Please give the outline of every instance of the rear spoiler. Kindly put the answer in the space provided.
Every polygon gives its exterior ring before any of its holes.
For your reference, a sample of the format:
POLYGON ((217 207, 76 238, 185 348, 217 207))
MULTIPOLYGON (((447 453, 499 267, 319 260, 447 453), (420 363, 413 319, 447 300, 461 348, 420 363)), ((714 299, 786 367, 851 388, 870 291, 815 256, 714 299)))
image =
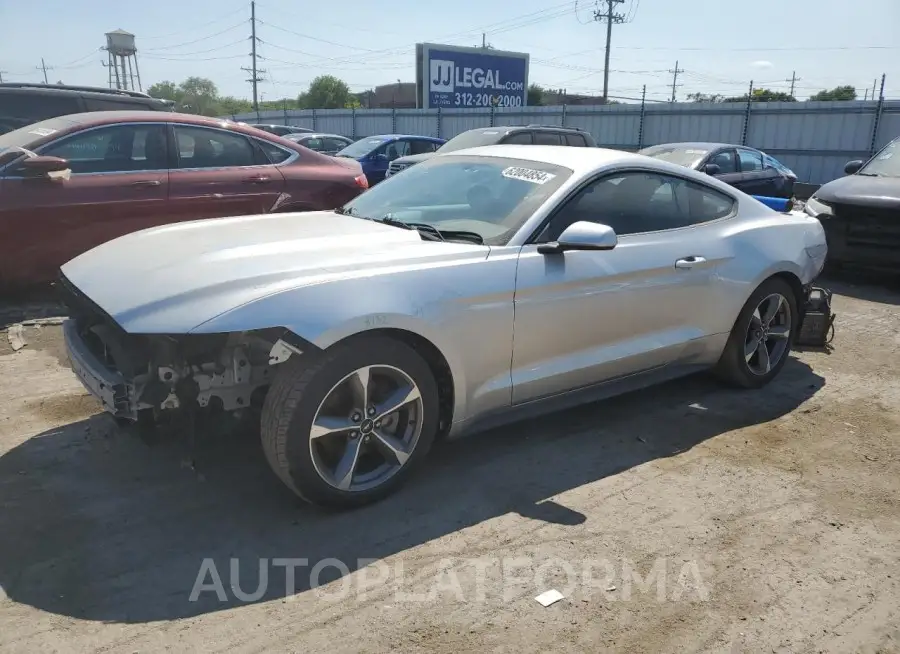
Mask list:
POLYGON ((768 196, 761 196, 753 195, 752 197, 772 209, 779 212, 787 213, 791 211, 793 207, 793 200, 791 199, 767 197, 768 196))

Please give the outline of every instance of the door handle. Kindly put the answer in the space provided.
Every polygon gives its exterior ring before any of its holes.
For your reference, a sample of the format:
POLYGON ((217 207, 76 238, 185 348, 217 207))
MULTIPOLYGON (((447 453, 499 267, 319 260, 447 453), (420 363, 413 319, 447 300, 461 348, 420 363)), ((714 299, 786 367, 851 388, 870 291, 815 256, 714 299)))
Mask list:
POLYGON ((268 183, 270 181, 270 177, 262 175, 258 175, 260 176, 255 176, 247 178, 243 181, 256 184, 268 183))
POLYGON ((132 183, 131 186, 134 187, 157 187, 161 185, 161 182, 158 180, 141 180, 132 183))
POLYGON ((702 257, 698 256, 690 256, 677 260, 675 263, 675 269, 690 269, 699 264, 705 263, 706 259, 702 257))

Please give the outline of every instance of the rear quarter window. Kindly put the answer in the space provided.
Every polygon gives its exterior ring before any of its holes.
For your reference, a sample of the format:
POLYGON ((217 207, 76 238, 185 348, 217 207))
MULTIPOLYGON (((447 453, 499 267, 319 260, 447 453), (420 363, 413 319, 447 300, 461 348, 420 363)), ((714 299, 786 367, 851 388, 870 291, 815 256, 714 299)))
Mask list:
POLYGON ((59 116, 83 112, 83 106, 80 98, 77 94, 8 92, 0 92, 0 116, 6 121, 27 121, 19 126, 59 116))
POLYGON ((585 138, 579 134, 565 134, 566 145, 576 147, 586 147, 587 145, 585 138))
POLYGON ((107 111, 130 110, 134 111, 151 110, 160 110, 164 107, 156 103, 144 102, 132 100, 125 98, 102 98, 84 97, 85 106, 87 111, 107 111))

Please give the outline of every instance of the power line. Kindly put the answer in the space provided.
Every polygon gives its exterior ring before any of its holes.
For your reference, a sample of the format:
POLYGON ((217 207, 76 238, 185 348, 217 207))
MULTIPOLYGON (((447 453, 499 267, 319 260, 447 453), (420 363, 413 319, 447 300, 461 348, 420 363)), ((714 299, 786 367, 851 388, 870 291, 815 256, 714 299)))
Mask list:
POLYGON ((39 70, 42 70, 45 84, 49 84, 48 80, 47 71, 52 69, 52 67, 49 68, 47 67, 43 57, 41 59, 41 67, 35 67, 39 70))
POLYGON ((251 56, 252 68, 241 67, 246 72, 251 73, 251 78, 246 80, 252 84, 253 106, 253 110, 258 112, 259 108, 258 97, 258 83, 265 80, 260 76, 268 71, 258 69, 257 64, 257 46, 258 40, 256 34, 256 5, 255 1, 251 1, 251 39, 252 47, 251 56))
POLYGON ((792 71, 792 79, 783 81, 788 82, 791 84, 790 90, 790 94, 793 98, 795 89, 796 82, 803 78, 796 78, 796 71, 792 71))
POLYGON ((612 28, 613 24, 619 24, 624 23, 627 15, 614 12, 614 8, 618 5, 623 4, 625 0, 600 0, 607 5, 605 13, 598 9, 594 13, 594 20, 598 22, 606 21, 607 27, 605 53, 603 102, 607 102, 608 97, 609 66, 611 46, 612 28))
POLYGON ((674 103, 676 100, 676 88, 681 85, 677 85, 678 74, 685 72, 683 69, 679 69, 678 62, 676 61, 675 70, 668 70, 668 72, 673 74, 671 98, 670 102, 674 103))
POLYGON ((218 32, 199 38, 173 45, 166 46, 147 49, 145 52, 154 52, 165 51, 169 54, 179 54, 168 52, 168 51, 208 40, 229 32, 245 25, 247 21, 243 19, 242 21, 218 32))

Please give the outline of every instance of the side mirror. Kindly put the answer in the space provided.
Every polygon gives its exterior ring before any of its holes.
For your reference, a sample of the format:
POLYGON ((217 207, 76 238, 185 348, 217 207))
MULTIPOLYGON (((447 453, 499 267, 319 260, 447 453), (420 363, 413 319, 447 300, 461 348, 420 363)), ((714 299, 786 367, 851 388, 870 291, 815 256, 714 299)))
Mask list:
POLYGON ((67 160, 58 157, 46 156, 36 156, 25 159, 19 164, 22 170, 29 176, 41 176, 56 177, 60 175, 51 175, 54 173, 62 173, 69 170, 69 164, 67 160))
POLYGON ((383 153, 380 153, 373 156, 373 160, 379 162, 386 162, 389 160, 388 159, 387 155, 383 153))
POLYGON ((862 167, 864 163, 862 160, 852 160, 846 164, 844 168, 844 172, 848 175, 852 175, 858 172, 862 167))
POLYGON ((602 251, 614 249, 617 245, 617 236, 614 230, 609 226, 586 221, 579 221, 566 228, 556 241, 539 245, 537 251, 542 254, 559 254, 572 250, 579 250, 602 251))
POLYGON ((704 172, 712 177, 721 173, 721 168, 716 164, 706 164, 704 167, 704 172))

